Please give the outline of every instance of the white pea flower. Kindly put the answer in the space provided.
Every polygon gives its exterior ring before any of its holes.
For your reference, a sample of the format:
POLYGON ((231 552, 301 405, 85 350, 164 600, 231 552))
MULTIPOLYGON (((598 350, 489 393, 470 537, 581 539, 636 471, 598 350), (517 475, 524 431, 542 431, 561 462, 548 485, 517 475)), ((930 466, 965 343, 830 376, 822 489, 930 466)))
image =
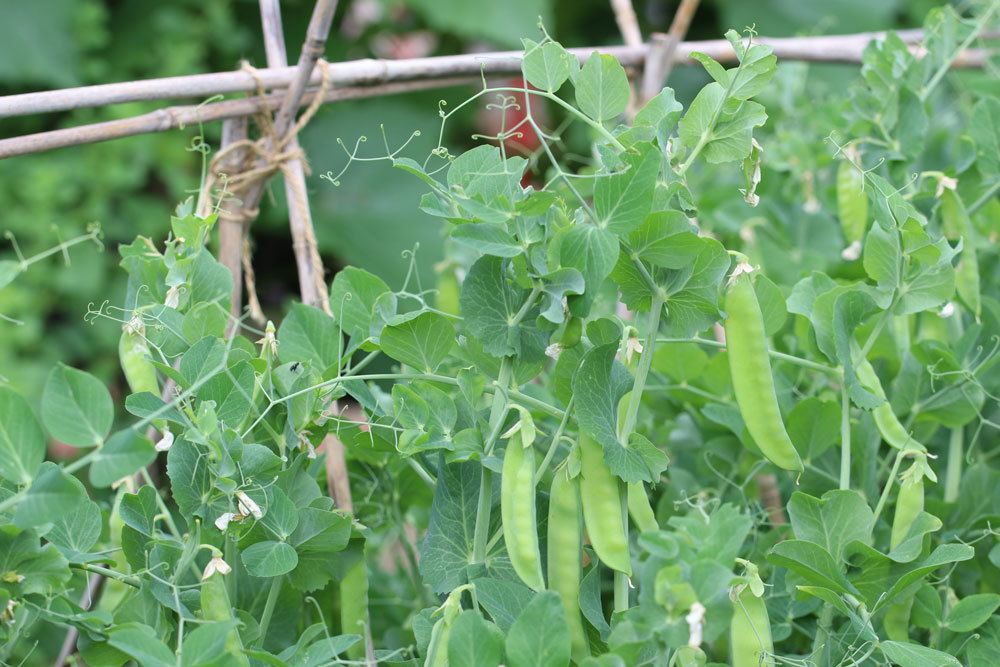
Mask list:
POLYGON ((214 521, 214 525, 221 531, 225 531, 230 523, 236 516, 236 514, 231 512, 226 512, 221 515, 214 521))
POLYGON ((262 350, 269 349, 273 356, 277 356, 277 343, 275 335, 275 328, 270 319, 267 323, 264 336, 257 343, 262 346, 262 350))
POLYGON ((205 567, 202 577, 202 580, 207 579, 217 572, 223 575, 225 575, 231 572, 231 566, 223 560, 222 556, 214 556, 205 567))
POLYGON ((160 439, 155 443, 154 449, 158 452, 164 452, 169 451, 174 442, 174 436, 169 429, 165 429, 160 439))
POLYGON ((957 187, 958 179, 942 175, 938 181, 935 194, 936 198, 941 198, 946 188, 950 190, 955 190, 957 187))
POLYGON ((938 313, 938 316, 942 318, 948 318, 954 315, 955 311, 955 306, 953 302, 950 301, 944 304, 944 305, 938 313))
POLYGON ((706 612, 706 608, 699 602, 697 601, 692 604, 690 612, 686 615, 685 620, 689 627, 689 637, 688 646, 698 648, 703 642, 704 619, 706 612))
POLYGON ((545 352, 546 356, 552 359, 557 360, 562 350, 562 346, 558 343, 554 343, 546 347, 545 352))
POLYGON ((841 257, 846 261, 855 261, 861 256, 862 248, 861 241, 855 240, 848 246, 842 250, 841 257))
POLYGON ((180 290, 176 285, 168 289, 166 296, 164 305, 170 308, 175 308, 179 305, 180 290))
POLYGON ((627 363, 631 361, 635 353, 642 354, 643 350, 643 345, 636 337, 629 337, 627 340, 625 354, 627 363))
POLYGON ((262 519, 263 513, 258 504, 254 501, 243 491, 237 491, 236 495, 238 502, 238 506, 241 514, 253 516, 256 519, 262 519))

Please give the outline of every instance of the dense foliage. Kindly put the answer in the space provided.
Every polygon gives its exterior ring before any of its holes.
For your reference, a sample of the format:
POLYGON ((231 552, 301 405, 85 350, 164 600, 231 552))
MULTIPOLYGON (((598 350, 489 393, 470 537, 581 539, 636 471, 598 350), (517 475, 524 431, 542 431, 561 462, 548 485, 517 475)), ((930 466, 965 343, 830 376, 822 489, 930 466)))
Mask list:
MULTIPOLYGON (((412 252, 400 287, 362 268, 345 267, 331 281, 329 310, 297 304, 280 323, 260 330, 230 317, 231 276, 207 249, 215 221, 178 206, 166 240, 140 237, 118 249, 129 286, 122 302, 91 308, 90 319, 122 325, 119 355, 131 392, 122 402, 130 417, 115 429, 115 402, 103 383, 87 372, 58 364, 45 381, 39 418, 14 390, 0 387, 0 602, 5 662, 19 662, 75 626, 88 665, 316 665, 346 663, 542 666, 585 665, 988 665, 1000 662, 1000 547, 991 523, 1000 512, 996 443, 1000 316, 995 239, 1000 223, 1000 108, 993 70, 959 79, 948 71, 955 56, 998 17, 995 1, 970 19, 940 8, 927 16, 925 52, 918 60, 894 34, 867 47, 857 80, 814 100, 803 67, 781 65, 751 34, 726 33, 740 62, 730 69, 697 55, 712 80, 685 107, 670 87, 636 110, 625 71, 612 57, 595 53, 580 64, 550 37, 525 42, 524 85, 486 86, 463 104, 441 104, 437 145, 417 159, 408 141, 371 154, 360 140, 327 188, 349 182, 370 161, 386 161, 424 187, 419 209, 448 226, 447 254, 435 290, 423 283, 412 252), (464 109, 485 102, 500 110, 501 128, 470 150, 453 155, 442 138, 464 109), (354 513, 333 506, 324 458, 332 436, 347 446, 354 513), (46 434, 84 453, 65 466, 45 461, 46 434), (81 608, 80 595, 95 572, 108 580, 94 608, 81 608), (572 154, 561 136, 575 126, 592 140, 589 156, 572 154), (511 140, 531 133, 541 142, 530 158, 508 153, 511 140), (151 478, 158 452, 166 457, 166 479, 151 478)), ((12 262, 0 279, 15 280, 26 264, 12 262)))

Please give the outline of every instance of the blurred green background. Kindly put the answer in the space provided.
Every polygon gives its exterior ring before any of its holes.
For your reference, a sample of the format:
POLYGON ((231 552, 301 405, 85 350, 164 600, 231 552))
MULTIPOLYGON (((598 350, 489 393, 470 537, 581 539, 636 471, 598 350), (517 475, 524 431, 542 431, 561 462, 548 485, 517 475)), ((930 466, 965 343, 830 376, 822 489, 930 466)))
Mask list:
MULTIPOLYGON (((173 206, 198 188, 203 156, 191 147, 199 129, 180 130, 0 161, 0 231, 11 230, 27 255, 83 232, 88 222, 99 221, 105 231, 106 252, 84 245, 71 251, 72 265, 66 268, 56 257, 41 263, 0 292, 0 314, 23 321, 21 326, 0 321, 0 376, 30 396, 36 396, 47 371, 56 360, 84 367, 117 384, 117 326, 107 320, 84 324, 88 303, 121 303, 124 275, 117 269, 117 245, 141 234, 162 240, 173 206)), ((257 2, 250 0, 0 0, 0 94, 232 69, 243 59, 264 66, 257 2)), ((313 171, 309 183, 318 237, 329 275, 348 262, 370 269, 398 288, 408 265, 401 252, 419 243, 418 264, 423 281, 433 281, 433 265, 441 259, 442 239, 436 221, 415 209, 422 187, 418 181, 380 162, 353 166, 338 189, 318 175, 340 169, 346 159, 337 137, 351 146, 360 133, 373 137, 365 147, 375 151, 381 122, 394 143, 404 141, 415 128, 425 131, 409 155, 424 155, 437 131, 437 99, 461 100, 465 90, 446 90, 326 106, 301 137, 313 171)), ((621 42, 608 0, 341 0, 325 57, 331 61, 369 57, 399 58, 519 47, 521 36, 535 37, 537 17, 542 17, 551 34, 567 46, 607 45, 621 42)), ((941 2, 917 0, 703 0, 689 34, 690 39, 718 39, 727 28, 754 25, 761 35, 815 35, 918 26, 929 8, 941 2)), ((264 200, 261 218, 253 227, 258 288, 265 310, 276 319, 294 296, 297 283, 280 184, 264 200)), ((149 104, 127 104, 108 108, 3 120, 0 135, 6 137, 134 115, 157 107, 149 104)), ((283 4, 286 38, 294 62, 313 3, 307 0, 286 0, 283 4)), ((634 0, 644 34, 668 29, 677 0, 634 0)), ((480 110, 449 126, 450 145, 459 146, 490 123, 480 110)), ((696 68, 677 68, 670 81, 685 103, 706 79, 696 68)), ((854 78, 857 69, 849 66, 813 66, 810 78, 831 85, 854 78)), ((206 139, 217 142, 219 127, 205 127, 206 139)), ((12 256, 10 243, 2 241, 0 259, 12 256)))

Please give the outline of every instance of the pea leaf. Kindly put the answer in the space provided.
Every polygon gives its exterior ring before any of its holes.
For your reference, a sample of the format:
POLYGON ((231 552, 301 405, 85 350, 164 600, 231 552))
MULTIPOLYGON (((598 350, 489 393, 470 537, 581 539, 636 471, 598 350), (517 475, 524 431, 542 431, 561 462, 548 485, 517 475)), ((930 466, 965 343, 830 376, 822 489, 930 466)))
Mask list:
POLYGON ((380 344, 382 351, 394 359, 421 371, 429 373, 433 372, 447 356, 454 344, 455 336, 454 328, 448 318, 440 314, 432 312, 423 312, 412 316, 403 316, 384 328, 381 335, 380 344))
POLYGON ((894 641, 881 641, 879 646, 886 658, 900 667, 959 667, 962 663, 952 655, 914 643, 894 641))
POLYGON ((320 309, 312 306, 298 303, 292 305, 291 311, 282 322, 277 332, 278 354, 282 362, 309 362, 320 372, 337 363, 341 346, 340 331, 335 320, 320 309))
POLYGON ((60 552, 70 560, 79 561, 87 559, 87 551, 97 543, 102 529, 102 514, 98 505, 90 499, 78 500, 72 508, 55 518, 50 529, 45 534, 45 538, 58 548, 60 552))
POLYGON ((80 481, 67 473, 59 466, 51 462, 45 462, 41 466, 31 486, 18 505, 14 515, 14 523, 21 528, 29 528, 55 522, 60 516, 70 513, 79 503, 88 500, 86 491, 80 481))
POLYGON ((274 577, 286 574, 294 569, 298 562, 298 557, 295 549, 289 544, 272 540, 268 540, 256 543, 243 550, 241 555, 244 566, 251 575, 258 577, 274 577))
POLYGON ((841 594, 857 594, 856 589, 843 573, 843 568, 825 548, 817 543, 796 539, 782 542, 773 547, 767 554, 768 561, 791 570, 813 585, 829 589, 841 594))
POLYGON ((156 632, 150 626, 135 622, 127 622, 112 628, 108 635, 107 643, 112 647, 121 651, 134 659, 140 664, 152 667, 176 667, 176 659, 173 653, 159 638, 156 632))
POLYGON ((100 488, 109 487, 115 482, 134 473, 152 462, 157 456, 151 441, 133 428, 127 428, 114 434, 100 449, 90 468, 90 480, 93 485, 100 488))
POLYGON ((486 353, 495 356, 520 355, 522 347, 522 326, 511 324, 527 297, 527 292, 518 288, 505 275, 503 260, 497 257, 483 256, 473 264, 463 284, 460 299, 465 326, 471 334, 480 340, 486 353))
POLYGON ((953 632, 971 632, 987 621, 1000 606, 1000 595, 988 593, 970 595, 962 599, 950 609, 943 625, 953 632))
POLYGON ((814 460, 839 441, 840 435, 839 427, 841 412, 840 404, 835 401, 823 400, 817 397, 808 397, 795 405, 786 417, 786 426, 790 437, 803 459, 814 460))
POLYGON ((628 102, 630 90, 626 74, 620 63, 613 56, 593 52, 576 75, 573 82, 576 89, 576 99, 580 109, 588 116, 598 122, 609 120, 618 116, 624 112, 628 102))
POLYGON ((565 267, 576 269, 582 274, 586 288, 585 293, 579 296, 571 296, 568 300, 571 313, 576 316, 584 317, 589 314, 590 308, 603 282, 608 276, 615 265, 619 252, 619 241, 611 231, 593 225, 578 223, 555 238, 554 245, 558 252, 560 264, 565 267))
POLYGON ((522 70, 526 79, 532 86, 551 93, 556 92, 569 77, 573 67, 576 63, 572 56, 558 43, 549 41, 540 46, 536 43, 526 39, 524 43, 525 54, 522 63, 522 70))
POLYGON ((42 396, 42 420, 49 432, 54 438, 71 445, 80 447, 100 445, 110 430, 114 414, 114 407, 108 390, 97 378, 83 371, 59 364, 49 374, 42 396))
POLYGON ((25 399, 8 387, 0 387, 0 476, 9 481, 20 484, 30 483, 41 465, 45 450, 45 437, 30 407, 25 399))
POLYGON ((570 663, 570 637, 561 600, 555 592, 545 591, 537 594, 522 612, 508 632, 506 643, 507 664, 511 667, 564 667, 570 663))
POLYGON ((660 150, 651 143, 644 143, 634 148, 636 152, 625 155, 623 159, 624 167, 610 174, 599 174, 594 185, 594 208, 600 227, 605 228, 621 236, 626 235, 642 223, 650 211, 653 200, 653 193, 663 160, 660 150))
POLYGON ((502 223, 491 223, 484 222, 461 224, 453 229, 451 233, 452 239, 482 254, 494 255, 500 257, 514 257, 522 253, 524 249, 502 223))
POLYGON ((823 495, 822 499, 800 492, 795 492, 791 497, 788 504, 788 512, 796 538, 809 541, 821 546, 838 562, 842 560, 847 544, 855 540, 866 544, 871 542, 874 520, 872 511, 862 497, 853 491, 841 490, 832 490, 823 495))
POLYGON ((457 664, 496 667, 501 663, 504 657, 504 634, 495 624, 484 619, 476 610, 464 610, 452 623, 448 641, 448 658, 457 664))
POLYGON ((298 557, 297 565, 289 577, 289 581, 296 589, 307 592, 319 589, 338 576, 338 562, 336 554, 343 551, 347 546, 350 539, 352 521, 350 517, 336 512, 313 507, 299 509, 297 525, 288 540, 294 547, 298 557))
POLYGON ((631 389, 632 379, 627 370, 614 358, 618 347, 616 342, 594 347, 585 354, 575 375, 572 383, 576 404, 576 413, 580 428, 596 439, 603 447, 605 460, 613 473, 627 482, 655 482, 667 465, 667 457, 644 437, 633 438, 626 446, 619 441, 617 434, 617 414, 618 404, 624 394, 631 389))
POLYGON ((377 339, 377 332, 372 331, 373 315, 376 302, 386 294, 394 313, 396 300, 387 284, 380 278, 361 268, 348 266, 341 270, 333 280, 330 290, 330 304, 333 315, 339 322, 344 332, 357 344, 370 337, 377 339))

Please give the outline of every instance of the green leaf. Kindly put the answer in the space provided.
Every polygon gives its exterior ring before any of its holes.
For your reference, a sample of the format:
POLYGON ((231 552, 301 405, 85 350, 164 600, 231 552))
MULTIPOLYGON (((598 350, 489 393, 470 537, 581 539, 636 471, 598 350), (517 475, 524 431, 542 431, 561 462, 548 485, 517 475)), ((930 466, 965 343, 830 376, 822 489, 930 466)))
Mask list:
MULTIPOLYGON (((330 305, 332 313, 348 336, 359 342, 373 336, 372 327, 375 304, 384 295, 392 295, 391 290, 382 279, 363 269, 349 266, 341 270, 333 280, 330 290, 330 305)), ((392 311, 395 312, 395 296, 390 296, 392 311)))
POLYGON ((865 501, 857 492, 845 490, 833 490, 828 492, 820 499, 801 492, 795 492, 791 497, 788 504, 788 512, 796 538, 812 542, 821 546, 839 563, 843 558, 846 545, 855 540, 870 545, 874 523, 874 514, 865 501))
POLYGON ((518 288, 506 277, 503 259, 485 255, 473 264, 463 284, 460 299, 465 326, 471 334, 478 338, 486 352, 496 357, 521 354, 521 326, 512 324, 527 296, 527 292, 518 288))
POLYGON ((74 505, 66 512, 58 515, 52 522, 52 526, 44 535, 47 540, 53 544, 65 555, 72 560, 76 560, 96 544, 102 530, 102 514, 97 503, 89 499, 83 500, 78 499, 74 505))
POLYGON ((250 574, 257 577, 276 577, 292 571, 298 563, 298 557, 295 549, 290 545, 284 542, 269 540, 256 543, 242 551, 241 557, 244 565, 250 574))
POLYGON ((190 388, 225 370, 227 351, 226 346, 222 340, 213 336, 206 336, 188 349, 184 354, 178 367, 178 382, 181 386, 190 388))
POLYGON ((100 488, 109 487, 115 482, 136 472, 151 463, 156 457, 156 452, 151 441, 132 427, 115 433, 100 449, 90 468, 90 480, 93 485, 100 488))
POLYGON ((0 289, 11 283, 22 271, 22 267, 19 261, 8 260, 0 260, 0 289))
POLYGON ((592 348, 585 354, 573 379, 573 390, 576 401, 576 413, 580 428, 593 437, 602 445, 605 460, 613 473, 627 482, 655 482, 667 465, 667 457, 646 438, 635 434, 626 447, 617 437, 617 413, 619 401, 632 387, 633 379, 621 363, 615 360, 618 344, 614 342, 592 348))
POLYGON ((939 544, 930 555, 917 563, 896 563, 887 556, 868 546, 858 543, 852 543, 848 549, 854 554, 851 558, 852 569, 851 580, 868 605, 873 614, 915 590, 926 576, 943 566, 972 559, 974 553, 973 547, 962 544, 939 544))
POLYGON ((887 659, 901 667, 960 667, 962 663, 952 655, 917 644, 907 642, 889 641, 884 641, 879 643, 880 648, 887 659))
POLYGON ((527 161, 519 156, 505 159, 499 148, 493 145, 482 144, 461 154, 452 161, 448 169, 447 178, 449 189, 460 197, 460 204, 466 207, 472 206, 471 210, 479 214, 483 221, 499 222, 508 217, 511 203, 521 196, 522 190, 520 183, 527 161), (486 216, 498 218, 495 220, 486 220, 486 216), (489 206, 474 206, 476 202, 489 206))
POLYGON ((484 222, 462 224, 452 229, 451 238, 460 243, 471 248, 481 254, 492 255, 509 258, 514 257, 522 253, 524 249, 508 231, 503 223, 491 223, 484 222))
POLYGON ((565 320, 564 299, 570 295, 582 295, 585 290, 585 281, 581 272, 573 268, 561 268, 542 277, 542 289, 545 296, 541 308, 541 315, 553 323, 560 324, 565 320))
MULTIPOLYGON (((231 632, 236 625, 236 620, 202 623, 183 638, 181 667, 199 667, 207 665, 220 665, 216 661, 224 657, 227 650, 227 643, 231 637, 231 632)), ((235 656, 229 655, 231 662, 236 663, 235 656)))
POLYGON ((43 392, 41 410, 43 423, 54 438, 71 445, 83 447, 100 445, 110 430, 114 414, 114 407, 108 390, 100 380, 83 371, 59 364, 50 372, 43 392))
POLYGON ((593 52, 574 78, 577 103, 581 111, 596 121, 604 121, 617 117, 625 111, 630 93, 630 89, 626 73, 620 63, 612 56, 593 52))
POLYGON ((459 614, 452 623, 448 641, 448 662, 459 665, 473 665, 485 667, 497 667, 504 659, 504 633, 494 624, 484 619, 477 611, 465 610, 459 614))
POLYGON ((970 595, 962 599, 950 609, 944 623, 945 627, 954 632, 970 632, 978 628, 990 618, 1000 605, 1000 595, 988 593, 970 595))
POLYGON ((214 488, 213 479, 209 472, 209 457, 196 445, 179 435, 167 453, 167 473, 170 480, 172 497, 182 515, 189 517, 198 516, 207 521, 213 521, 222 513, 229 510, 229 505, 222 493, 214 488))
MULTIPOLYGON (((67 561, 52 544, 42 547, 34 530, 22 530, 11 524, 0 525, 0 568, 3 573, 11 573, 25 578, 18 584, 17 592, 21 595, 39 594, 48 597, 65 590, 63 586, 72 576, 67 561)), ((2 584, 0 591, 8 587, 2 584)))
POLYGON ((1000 98, 987 96, 981 99, 973 109, 971 121, 968 125, 968 130, 976 144, 977 150, 977 158, 976 165, 981 173, 994 179, 1000 178, 1000 98))
POLYGON ((763 125, 768 117, 762 106, 755 102, 727 98, 723 86, 713 82, 704 87, 697 95, 679 124, 679 135, 682 146, 692 151, 701 145, 701 153, 710 164, 741 161, 750 154, 753 128, 763 125))
POLYGON ((659 149, 651 143, 643 143, 635 148, 636 152, 627 154, 623 158, 624 165, 621 170, 610 174, 598 174, 594 187, 594 207, 599 227, 606 228, 621 236, 626 235, 641 224, 649 213, 653 202, 653 195, 663 158, 659 149))
POLYGON ((775 564, 789 569, 816 586, 830 589, 841 594, 855 594, 856 590, 843 573, 841 564, 820 544, 797 539, 781 542, 773 547, 767 556, 768 560, 775 564))
POLYGON ((151 667, 176 667, 176 659, 173 653, 159 638, 153 628, 137 622, 129 622, 117 626, 109 630, 107 644, 125 653, 136 660, 141 665, 151 667))
POLYGON ((9 481, 20 484, 30 483, 41 465, 45 451, 45 437, 30 407, 24 398, 8 387, 0 387, 0 476, 9 481))
POLYGON ((297 303, 292 305, 291 311, 282 322, 277 333, 278 353, 281 361, 285 363, 296 362, 310 362, 319 373, 338 363, 341 346, 340 331, 335 320, 320 309, 312 306, 297 303))
POLYGON ((522 72, 529 83, 536 88, 552 93, 556 92, 570 76, 572 66, 575 65, 573 58, 561 45, 555 42, 547 42, 540 46, 530 40, 524 40, 525 53, 522 63, 522 72))
POLYGON ((512 667, 564 667, 570 664, 570 636, 560 598, 555 592, 545 591, 537 594, 522 612, 508 632, 506 642, 507 666, 512 667))
POLYGON ((786 425, 788 433, 802 458, 806 460, 814 460, 839 441, 841 409, 839 402, 813 397, 809 397, 797 403, 787 416, 786 425))
POLYGON ((338 561, 335 555, 346 548, 350 539, 352 521, 350 517, 337 512, 311 507, 307 507, 299 510, 298 523, 288 542, 293 545, 298 556, 298 564, 289 576, 290 583, 298 590, 307 592, 319 589, 338 576, 338 561))
POLYGON ((380 346, 385 354, 420 371, 433 373, 453 348, 455 337, 454 328, 448 318, 443 315, 432 312, 424 312, 413 316, 407 316, 399 323, 386 325, 381 333, 380 346))
POLYGON ((589 314, 590 308, 603 282, 609 275, 619 255, 619 242, 615 235, 608 230, 590 224, 578 223, 555 238, 554 244, 558 251, 561 266, 576 269, 583 275, 586 291, 582 296, 569 298, 570 311, 573 315, 584 317, 589 314))
POLYGON ((14 523, 19 527, 28 528, 54 522, 62 515, 69 513, 79 504, 89 499, 81 481, 66 473, 60 466, 50 462, 45 462, 41 466, 31 486, 18 505, 14 515, 14 523))
POLYGON ((641 260, 655 267, 677 270, 689 265, 701 247, 697 234, 697 230, 681 211, 657 211, 650 214, 641 225, 629 234, 628 240, 631 251, 641 260))
POLYGON ((514 580, 504 580, 485 577, 481 577, 473 580, 476 587, 477 597, 482 608, 487 611, 498 627, 504 632, 508 632, 518 617, 534 597, 535 593, 518 579, 514 580))
POLYGON ((763 90, 776 71, 777 61, 770 47, 759 44, 750 44, 747 49, 738 34, 732 29, 725 34, 739 56, 740 66, 726 70, 705 54, 694 52, 690 56, 699 61, 714 80, 723 87, 729 89, 729 96, 738 100, 746 100, 758 94, 763 90))

